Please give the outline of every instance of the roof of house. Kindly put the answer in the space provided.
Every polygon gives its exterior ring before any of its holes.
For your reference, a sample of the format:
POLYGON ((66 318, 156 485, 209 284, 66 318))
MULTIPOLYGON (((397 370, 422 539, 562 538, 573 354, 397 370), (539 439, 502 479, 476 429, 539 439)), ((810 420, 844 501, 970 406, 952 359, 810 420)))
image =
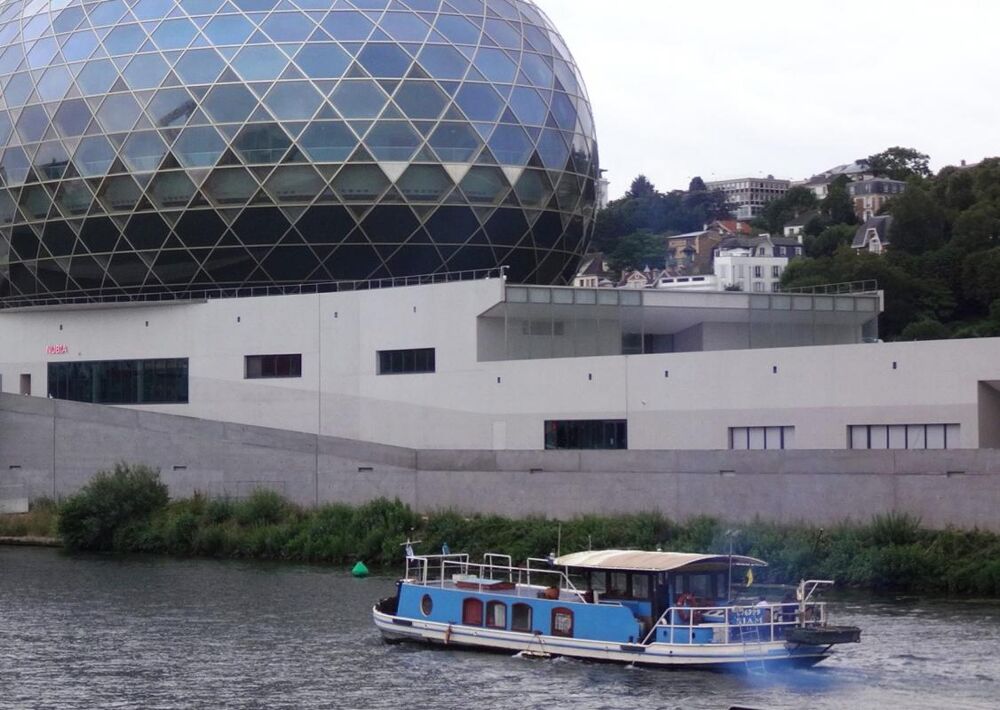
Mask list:
POLYGON ((577 277, 588 276, 603 276, 608 273, 604 270, 605 254, 598 252, 586 256, 577 273, 577 277))
POLYGON ((562 556, 555 560, 556 566, 580 569, 596 569, 641 572, 664 572, 696 565, 703 568, 724 568, 731 564, 737 566, 755 566, 764 567, 768 564, 760 559, 739 555, 714 555, 668 552, 611 550, 580 552, 562 556))
POLYGON ((853 249, 862 249, 867 247, 873 231, 884 247, 890 243, 889 235, 893 219, 891 215, 874 216, 867 221, 856 231, 852 245, 853 249))
POLYGON ((801 214, 794 219, 784 225, 785 228, 803 226, 803 227, 813 219, 821 215, 820 210, 811 210, 801 214))

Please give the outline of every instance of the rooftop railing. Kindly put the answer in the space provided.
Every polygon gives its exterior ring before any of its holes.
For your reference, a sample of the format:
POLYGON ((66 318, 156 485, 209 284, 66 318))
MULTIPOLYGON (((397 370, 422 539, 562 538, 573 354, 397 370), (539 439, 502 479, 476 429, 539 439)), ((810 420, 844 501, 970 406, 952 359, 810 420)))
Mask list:
POLYGON ((780 293, 789 294, 814 295, 842 295, 862 293, 874 293, 879 290, 878 282, 874 280, 846 282, 801 287, 782 288, 780 293))
POLYGON ((385 289, 463 281, 506 279, 508 267, 502 266, 489 269, 445 272, 421 275, 364 280, 350 280, 295 284, 258 286, 246 286, 234 284, 192 289, 168 288, 151 289, 146 287, 124 288, 103 288, 0 297, 0 309, 25 308, 78 305, 129 304, 174 302, 178 303, 203 301, 228 298, 246 298, 270 296, 303 295, 385 289))

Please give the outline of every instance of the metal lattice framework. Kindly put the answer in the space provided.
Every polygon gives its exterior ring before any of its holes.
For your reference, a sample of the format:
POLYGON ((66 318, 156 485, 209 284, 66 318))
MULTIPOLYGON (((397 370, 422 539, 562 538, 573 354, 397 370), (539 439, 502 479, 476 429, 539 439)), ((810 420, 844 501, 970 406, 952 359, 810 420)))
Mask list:
POLYGON ((0 296, 106 295, 230 285, 293 284, 405 276, 508 265, 512 280, 556 284, 570 279, 591 231, 598 169, 593 122, 582 78, 560 36, 533 3, 519 0, 17 0, 0 4, 0 296))

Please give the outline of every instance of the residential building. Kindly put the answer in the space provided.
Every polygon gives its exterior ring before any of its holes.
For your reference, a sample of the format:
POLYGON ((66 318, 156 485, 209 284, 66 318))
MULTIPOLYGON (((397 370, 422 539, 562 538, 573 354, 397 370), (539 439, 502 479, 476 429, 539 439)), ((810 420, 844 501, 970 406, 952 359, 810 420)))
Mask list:
POLYGON ((724 239, 724 234, 716 227, 706 227, 706 229, 696 232, 670 236, 666 238, 666 262, 667 270, 676 275, 711 274, 715 247, 724 239))
POLYGON ((725 193, 730 210, 740 220, 749 220, 761 214, 764 207, 770 202, 781 197, 787 192, 791 185, 791 181, 775 179, 771 174, 764 178, 755 178, 751 177, 728 180, 714 181, 705 183, 709 190, 718 190, 725 193))
POLYGON ((822 216, 819 210, 811 210, 800 215, 785 225, 783 230, 785 238, 793 238, 801 243, 803 239, 805 226, 812 220, 822 216))
POLYGON ((882 254, 890 245, 890 235, 893 219, 891 215, 885 215, 872 217, 857 229, 851 248, 859 251, 868 251, 875 254, 882 254))
POLYGON ((863 180, 875 177, 866 159, 860 159, 850 163, 836 166, 815 175, 807 180, 795 183, 796 186, 803 186, 809 188, 816 195, 817 199, 822 200, 828 196, 830 186, 838 177, 845 176, 851 181, 863 180))
POLYGON ((790 260, 802 254, 802 246, 796 239, 782 238, 773 238, 766 234, 752 239, 733 238, 725 240, 717 247, 714 262, 714 271, 720 287, 725 290, 736 289, 747 292, 759 293, 780 291, 781 278, 790 260))
POLYGON ((866 222, 872 217, 879 214, 886 203, 891 199, 903 193, 906 188, 906 182, 884 178, 858 180, 848 185, 848 192, 854 203, 855 212, 860 222, 866 222))
POLYGON ((574 280, 574 286, 582 288, 607 288, 614 287, 618 280, 618 275, 610 269, 605 254, 598 252, 587 255, 583 260, 574 280))

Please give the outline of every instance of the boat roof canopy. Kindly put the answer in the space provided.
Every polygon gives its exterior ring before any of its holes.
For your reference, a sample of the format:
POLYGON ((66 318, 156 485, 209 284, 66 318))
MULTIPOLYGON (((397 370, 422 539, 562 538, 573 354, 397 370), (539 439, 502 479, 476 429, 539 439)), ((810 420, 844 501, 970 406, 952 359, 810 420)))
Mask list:
POLYGON ((752 567, 765 567, 768 563, 755 558, 738 555, 713 555, 667 552, 630 551, 620 550, 605 550, 580 552, 562 556, 555 561, 558 566, 581 569, 626 571, 651 573, 671 571, 690 568, 686 571, 711 571, 727 568, 730 563, 735 566, 752 567))

